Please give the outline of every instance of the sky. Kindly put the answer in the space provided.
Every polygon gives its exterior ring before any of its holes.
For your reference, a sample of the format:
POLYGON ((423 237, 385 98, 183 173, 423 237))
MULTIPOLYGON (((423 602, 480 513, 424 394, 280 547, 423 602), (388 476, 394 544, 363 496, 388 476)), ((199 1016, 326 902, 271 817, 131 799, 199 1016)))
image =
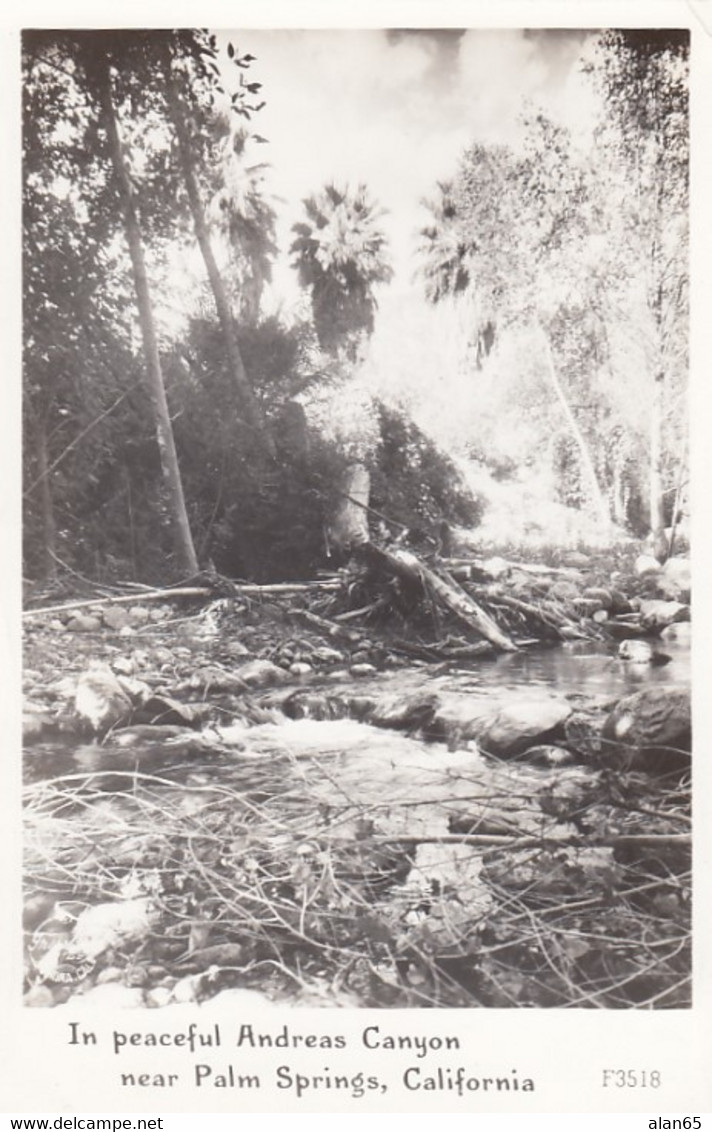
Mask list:
MULTIPOLYGON (((271 163, 266 187, 278 198, 280 244, 284 252, 290 241, 290 227, 299 217, 301 200, 329 182, 367 185, 373 197, 387 210, 383 225, 388 234, 397 275, 390 289, 397 294, 412 285, 412 254, 419 222, 423 222, 422 200, 432 194, 437 181, 452 175, 464 146, 475 141, 517 144, 517 120, 526 102, 553 110, 576 130, 585 131, 591 120, 592 98, 577 63, 592 42, 592 33, 584 30, 463 30, 442 29, 413 31, 359 30, 250 30, 221 33, 220 39, 256 56, 248 77, 264 84, 260 93, 267 105, 253 120, 255 130, 270 140, 268 145, 255 147, 255 159, 271 163)), ((290 301, 296 283, 284 257, 275 271, 275 296, 290 301)))

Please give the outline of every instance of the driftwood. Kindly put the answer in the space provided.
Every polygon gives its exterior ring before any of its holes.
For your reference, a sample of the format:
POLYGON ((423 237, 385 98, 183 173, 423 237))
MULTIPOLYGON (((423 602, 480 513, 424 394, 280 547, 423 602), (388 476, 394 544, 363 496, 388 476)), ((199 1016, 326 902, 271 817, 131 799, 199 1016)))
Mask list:
MULTIPOLYGON (((70 602, 27 610, 23 614, 24 619, 80 609, 122 604, 139 604, 152 601, 171 600, 175 598, 213 598, 220 596, 211 587, 187 586, 183 587, 150 590, 126 595, 114 596, 110 595, 95 599, 70 602)), ((317 591, 338 591, 341 587, 340 580, 319 580, 305 583, 276 583, 263 585, 248 583, 231 585, 229 596, 266 596, 284 594, 305 593, 317 591)))
POLYGON ((369 565, 393 574, 431 593, 435 600, 456 616, 460 622, 476 632, 501 651, 517 651, 517 646, 508 635, 502 631, 493 618, 482 609, 445 571, 438 573, 426 566, 412 553, 399 549, 384 550, 367 541, 354 549, 358 556, 369 565))
POLYGON ((342 625, 313 613, 309 610, 294 608, 289 608, 288 614, 333 638, 340 638, 352 643, 360 639, 360 634, 342 625))

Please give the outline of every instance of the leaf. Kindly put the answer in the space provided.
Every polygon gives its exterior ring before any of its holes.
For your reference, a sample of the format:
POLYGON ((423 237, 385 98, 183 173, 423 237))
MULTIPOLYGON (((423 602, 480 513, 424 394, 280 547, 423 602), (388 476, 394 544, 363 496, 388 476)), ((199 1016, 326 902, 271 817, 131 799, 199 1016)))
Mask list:
POLYGON ((227 52, 229 59, 233 59, 235 55, 235 50, 233 45, 230 41, 227 46, 227 52))
POLYGON ((260 144, 268 144, 268 139, 258 134, 251 134, 254 141, 260 144))

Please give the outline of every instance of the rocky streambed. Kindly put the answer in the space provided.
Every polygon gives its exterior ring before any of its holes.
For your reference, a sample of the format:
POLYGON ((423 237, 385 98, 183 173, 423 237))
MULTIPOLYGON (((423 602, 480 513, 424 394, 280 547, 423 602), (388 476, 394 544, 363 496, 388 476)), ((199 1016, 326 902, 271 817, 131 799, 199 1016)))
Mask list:
POLYGON ((153 1006, 209 1001, 239 991, 297 1005, 681 1007, 689 1003, 690 791, 689 625, 670 607, 652 623, 644 602, 675 602, 642 576, 630 612, 599 618, 611 590, 584 599, 585 584, 558 602, 598 602, 579 614, 580 638, 488 659, 419 660, 373 626, 329 619, 307 607, 215 601, 195 607, 136 605, 83 622, 29 622, 26 650, 26 992, 28 1005, 61 1006, 80 996, 153 1006), (600 633, 618 615, 635 631, 600 633))

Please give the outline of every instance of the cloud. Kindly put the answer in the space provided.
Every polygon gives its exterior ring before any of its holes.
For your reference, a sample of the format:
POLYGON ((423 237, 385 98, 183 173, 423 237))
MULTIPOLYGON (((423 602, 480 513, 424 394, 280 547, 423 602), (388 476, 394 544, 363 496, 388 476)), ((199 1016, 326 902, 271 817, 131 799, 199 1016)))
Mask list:
MULTIPOLYGON (((516 144, 520 128, 518 118, 526 100, 551 108, 565 109, 574 126, 581 113, 583 86, 574 66, 587 33, 513 30, 420 30, 416 32, 375 30, 275 31, 241 31, 230 38, 258 58, 250 74, 262 83, 267 105, 255 121, 257 131, 270 139, 270 146, 260 150, 259 159, 271 161, 270 184, 280 199, 280 239, 284 250, 290 241, 290 226, 299 217, 301 200, 328 181, 367 184, 373 196, 388 210, 387 225, 402 285, 406 286, 413 268, 407 263, 422 198, 431 194, 436 181, 453 174, 464 146, 475 140, 516 144)), ((277 277, 289 278, 282 269, 277 277)))

